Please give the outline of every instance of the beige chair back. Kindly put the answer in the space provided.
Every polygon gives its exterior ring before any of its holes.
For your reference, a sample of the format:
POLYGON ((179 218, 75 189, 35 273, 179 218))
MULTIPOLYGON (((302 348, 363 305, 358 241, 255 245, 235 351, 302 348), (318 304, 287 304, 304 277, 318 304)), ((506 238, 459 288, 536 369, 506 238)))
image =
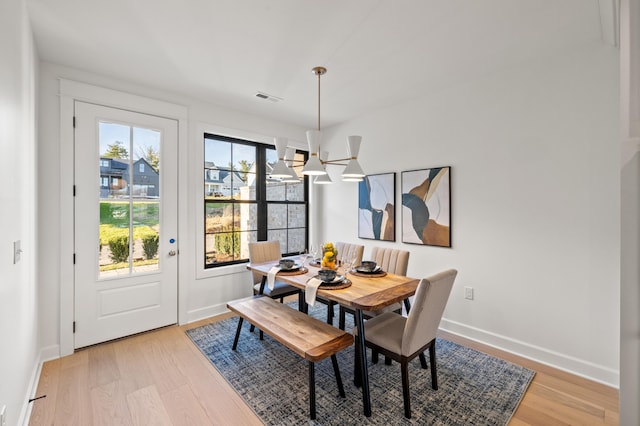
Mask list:
POLYGON ((438 273, 428 278, 422 279, 418 286, 414 301, 407 318, 403 334, 402 345, 401 351, 403 355, 409 356, 417 351, 426 344, 435 338, 443 312, 446 306, 457 272, 456 270, 452 269, 438 273))
POLYGON ((378 247, 373 247, 370 260, 377 262, 377 264, 381 266, 382 270, 397 275, 406 276, 407 273, 408 263, 410 252, 403 250, 378 247))
POLYGON ((361 264, 364 251, 364 245, 360 245, 347 243, 343 242, 336 242, 335 245, 338 251, 338 258, 337 260, 341 261, 345 258, 355 256, 354 265, 359 265, 361 264))
MULTIPOLYGON (((279 260, 282 256, 280 249, 280 242, 276 240, 274 241, 264 241, 249 243, 249 259, 251 263, 258 263, 279 260)), ((260 283, 262 279, 263 275, 259 273, 253 272, 253 276, 254 284, 260 283)))

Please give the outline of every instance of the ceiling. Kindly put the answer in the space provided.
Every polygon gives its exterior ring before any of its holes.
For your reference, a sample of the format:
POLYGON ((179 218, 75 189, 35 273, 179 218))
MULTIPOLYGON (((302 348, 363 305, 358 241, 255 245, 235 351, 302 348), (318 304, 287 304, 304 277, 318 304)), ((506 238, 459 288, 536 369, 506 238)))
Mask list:
POLYGON ((616 0, 327 0, 320 1, 294 0, 26 0, 39 56, 43 60, 128 81, 308 128, 317 125, 317 79, 310 70, 315 66, 324 66, 329 70, 321 80, 322 128, 354 118, 371 110, 396 104, 460 82, 467 82, 507 66, 547 57, 574 48, 603 40, 603 18, 616 0), (279 103, 257 98, 258 91, 281 98, 279 103))

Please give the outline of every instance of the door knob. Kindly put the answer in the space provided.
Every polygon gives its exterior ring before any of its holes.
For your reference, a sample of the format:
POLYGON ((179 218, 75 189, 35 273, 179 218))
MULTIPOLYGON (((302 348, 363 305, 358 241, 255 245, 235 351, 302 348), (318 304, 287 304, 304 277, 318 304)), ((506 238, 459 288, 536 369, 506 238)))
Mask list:
POLYGON ((175 256, 177 254, 175 250, 170 250, 168 254, 170 255, 168 256, 175 256))

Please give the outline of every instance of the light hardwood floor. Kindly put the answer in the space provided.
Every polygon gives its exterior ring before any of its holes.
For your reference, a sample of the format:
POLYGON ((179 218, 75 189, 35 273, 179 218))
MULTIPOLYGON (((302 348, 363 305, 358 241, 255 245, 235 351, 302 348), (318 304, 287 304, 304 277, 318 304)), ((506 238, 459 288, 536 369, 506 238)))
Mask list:
MULTIPOLYGON (((63 358, 47 362, 43 365, 37 395, 48 395, 34 402, 30 425, 251 425, 263 424, 186 336, 184 330, 231 316, 225 315, 180 327, 172 326, 87 348, 63 358)), ((509 425, 618 425, 618 393, 615 389, 452 335, 441 333, 444 338, 529 368, 538 372, 509 425)))

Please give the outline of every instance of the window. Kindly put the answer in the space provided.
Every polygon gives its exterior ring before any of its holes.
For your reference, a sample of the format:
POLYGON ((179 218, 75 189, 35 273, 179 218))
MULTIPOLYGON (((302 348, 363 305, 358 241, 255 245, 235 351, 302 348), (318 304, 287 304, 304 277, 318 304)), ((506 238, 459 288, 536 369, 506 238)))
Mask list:
POLYGON ((107 177, 101 177, 100 180, 100 186, 103 188, 109 188, 109 178, 107 177))
MULTIPOLYGON (((299 182, 287 183, 267 176, 277 159, 275 150, 270 145, 204 133, 204 260, 206 268, 244 262, 248 260, 248 243, 257 241, 279 240, 283 254, 297 254, 307 246, 308 204, 307 178, 301 178, 299 182)), ((296 151, 295 160, 301 163, 307 158, 306 153, 296 151)), ((295 169, 300 174, 301 166, 295 169)))
POLYGON ((109 160, 105 160, 101 159, 100 162, 100 167, 108 168, 110 164, 109 160))
POLYGON ((145 169, 145 165, 142 161, 140 164, 139 162, 139 171, 140 173, 144 173, 145 169))

